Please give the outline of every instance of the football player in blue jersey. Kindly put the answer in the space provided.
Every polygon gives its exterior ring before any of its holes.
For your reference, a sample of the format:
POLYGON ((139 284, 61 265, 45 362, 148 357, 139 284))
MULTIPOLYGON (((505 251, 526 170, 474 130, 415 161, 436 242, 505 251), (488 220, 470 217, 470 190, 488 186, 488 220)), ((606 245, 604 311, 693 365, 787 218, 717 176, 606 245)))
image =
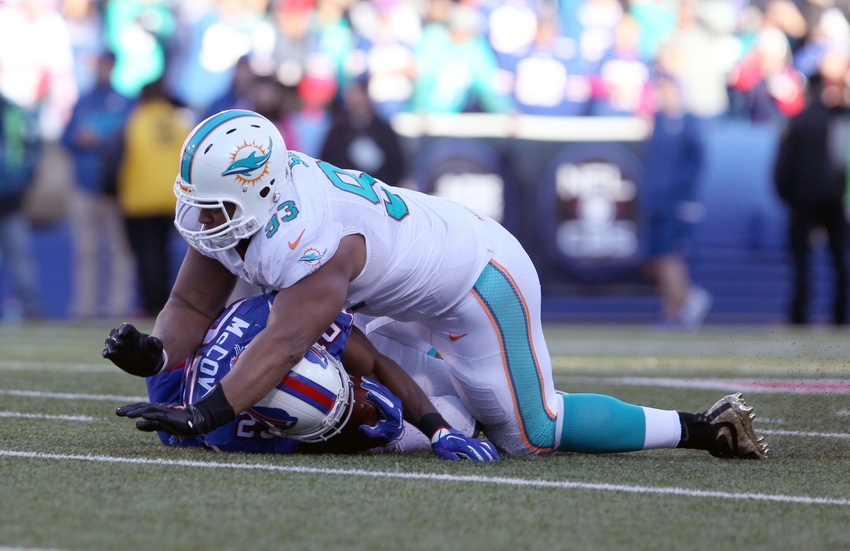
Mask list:
MULTIPOLYGON (((202 435, 175 435, 165 431, 158 421, 140 420, 136 427, 146 431, 156 431, 164 444, 174 446, 201 446, 221 452, 272 453, 351 453, 388 445, 407 451, 422 450, 424 441, 438 457, 450 459, 487 457, 496 459, 498 455, 491 443, 472 438, 474 423, 459 403, 446 398, 435 401, 461 430, 452 429, 434 405, 396 363, 380 353, 354 324, 352 312, 342 310, 318 342, 333 357, 343 363, 348 374, 358 377, 368 400, 374 404, 380 418, 374 425, 346 426, 325 441, 304 442, 276 434, 264 423, 248 412, 243 412, 232 421, 202 435), (435 434, 423 435, 409 424, 403 424, 403 415, 409 419, 428 418, 440 426, 435 434), (405 407, 395 395, 374 379, 388 379, 396 391, 408 398, 405 407), (406 442, 398 443, 404 433, 406 442)), ((261 294, 237 301, 224 310, 209 328, 201 346, 193 356, 168 369, 152 374, 138 372, 136 363, 122 363, 119 351, 126 345, 139 344, 143 349, 160 350, 157 339, 139 332, 127 323, 112 331, 106 342, 105 355, 132 375, 145 375, 149 398, 152 403, 188 406, 206 394, 228 373, 238 357, 266 325, 275 296, 261 294)), ((119 416, 138 417, 148 404, 132 404, 117 409, 119 416)), ((354 403, 344 405, 354 409, 354 403)))

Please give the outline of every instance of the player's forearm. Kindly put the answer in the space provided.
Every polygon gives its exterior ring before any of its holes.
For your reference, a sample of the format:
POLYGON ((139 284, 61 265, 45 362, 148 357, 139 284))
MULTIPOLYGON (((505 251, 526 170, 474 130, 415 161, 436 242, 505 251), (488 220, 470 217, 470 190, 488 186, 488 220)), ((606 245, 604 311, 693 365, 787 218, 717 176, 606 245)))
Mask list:
POLYGON ((225 395, 235 411, 239 413, 254 405, 279 383, 292 367, 302 360, 308 348, 317 342, 339 313, 346 296, 348 282, 352 275, 351 261, 341 247, 330 261, 314 273, 300 280, 292 286, 279 291, 271 310, 266 327, 256 337, 239 358, 221 384, 225 395))
POLYGON ((438 413, 438 411, 421 388, 416 383, 396 362, 382 355, 375 363, 374 372, 375 377, 395 395, 400 399, 403 405, 405 420, 417 426, 422 418, 428 413, 438 413))
POLYGON ((229 373, 222 379, 221 383, 226 397, 236 413, 240 413, 258 402, 285 377, 288 372, 302 359, 309 345, 293 341, 293 339, 281 336, 267 328, 260 332, 240 356, 229 373))
POLYGON ((177 364, 193 354, 202 342, 207 329, 223 310, 235 285, 236 277, 215 260, 204 256, 190 247, 187 252, 166 305, 156 318, 153 335, 162 340, 168 359, 167 368, 177 364))
POLYGON ((438 413, 424 392, 401 366, 391 358, 379 352, 360 329, 353 327, 342 358, 347 371, 353 375, 372 377, 388 388, 402 402, 404 411, 404 418, 409 422, 417 426, 422 417, 430 413, 438 413))
POLYGON ((376 362, 375 373, 379 380, 402 401, 404 413, 404 419, 419 429, 430 441, 441 428, 450 428, 451 426, 445 419, 420 387, 415 382, 396 362, 382 355, 380 360, 376 362))
POLYGON ((192 356, 201 344, 205 334, 210 325, 214 320, 191 306, 177 296, 172 295, 164 308, 157 317, 152 333, 163 342, 163 347, 168 359, 165 370, 192 356))

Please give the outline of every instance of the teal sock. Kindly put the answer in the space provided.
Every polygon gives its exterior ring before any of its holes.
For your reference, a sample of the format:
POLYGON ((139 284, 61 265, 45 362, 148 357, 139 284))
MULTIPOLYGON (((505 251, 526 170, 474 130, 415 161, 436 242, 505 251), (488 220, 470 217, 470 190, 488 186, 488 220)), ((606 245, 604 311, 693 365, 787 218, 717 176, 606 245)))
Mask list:
POLYGON ((623 402, 613 397, 596 394, 561 394, 564 406, 564 415, 558 450, 588 453, 612 453, 642 450, 645 442, 646 424, 643 408, 623 402))

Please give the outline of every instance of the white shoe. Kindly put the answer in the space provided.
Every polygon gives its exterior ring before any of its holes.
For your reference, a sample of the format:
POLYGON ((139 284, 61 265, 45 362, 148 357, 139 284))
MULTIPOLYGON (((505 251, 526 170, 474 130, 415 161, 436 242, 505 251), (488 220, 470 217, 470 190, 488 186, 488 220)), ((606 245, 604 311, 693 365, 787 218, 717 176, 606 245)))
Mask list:
POLYGON ((695 329, 701 326, 712 305, 713 301, 711 293, 701 286, 693 285, 680 312, 680 322, 683 327, 690 329, 695 329))

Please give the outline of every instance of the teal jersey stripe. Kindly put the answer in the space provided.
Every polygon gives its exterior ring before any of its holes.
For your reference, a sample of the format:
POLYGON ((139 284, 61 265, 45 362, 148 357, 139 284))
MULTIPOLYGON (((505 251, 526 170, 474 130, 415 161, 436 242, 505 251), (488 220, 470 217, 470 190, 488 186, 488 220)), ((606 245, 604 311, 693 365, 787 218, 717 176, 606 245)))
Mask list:
POLYGON ((208 119, 204 124, 193 133, 182 155, 180 169, 181 178, 185 183, 190 184, 191 166, 197 146, 216 128, 226 121, 239 117, 246 116, 258 117, 260 116, 250 110, 235 110, 225 111, 208 119))
POLYGON ((528 313, 519 293, 510 279, 502 270, 491 262, 484 270, 472 290, 488 310, 500 334, 507 371, 513 390, 520 419, 521 428, 528 443, 542 451, 550 451, 555 445, 556 418, 549 414, 545 406, 543 385, 532 346, 529 332, 528 313))

